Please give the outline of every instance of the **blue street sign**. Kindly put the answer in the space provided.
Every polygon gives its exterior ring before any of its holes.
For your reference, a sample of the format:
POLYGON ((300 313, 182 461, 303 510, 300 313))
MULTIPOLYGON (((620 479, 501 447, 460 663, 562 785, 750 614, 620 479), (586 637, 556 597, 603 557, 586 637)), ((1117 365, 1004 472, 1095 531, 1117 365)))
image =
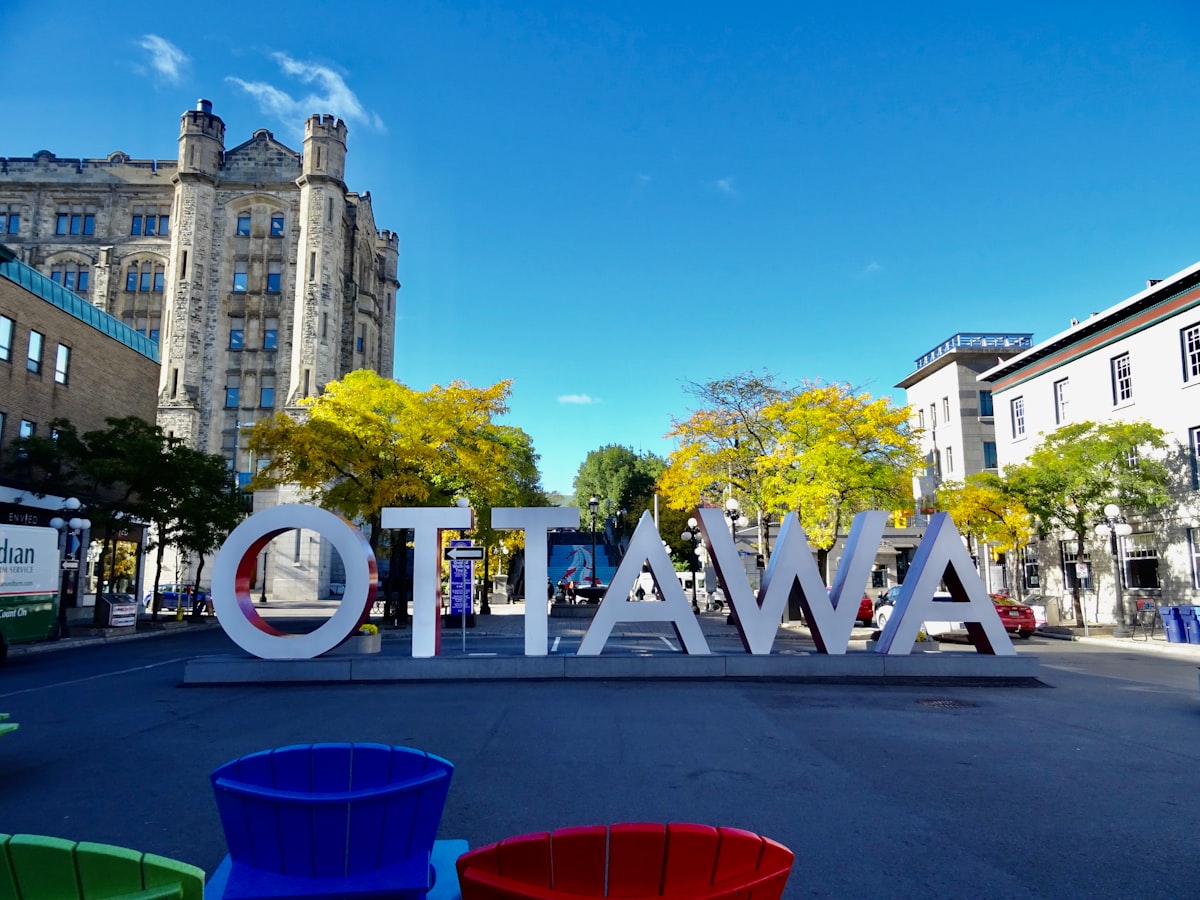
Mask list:
MULTIPOLYGON (((471 560, 450 559, 450 601, 449 610, 450 614, 464 615, 473 613, 472 593, 474 580, 473 575, 474 564, 471 560)), ((462 547, 472 547, 472 541, 459 539, 448 541, 449 548, 462 547)))

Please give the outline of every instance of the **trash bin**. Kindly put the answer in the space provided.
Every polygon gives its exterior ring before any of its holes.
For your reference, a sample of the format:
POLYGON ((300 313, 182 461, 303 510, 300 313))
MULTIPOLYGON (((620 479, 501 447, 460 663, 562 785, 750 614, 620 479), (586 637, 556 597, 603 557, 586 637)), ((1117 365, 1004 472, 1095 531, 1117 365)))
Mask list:
POLYGON ((1187 638, 1179 607, 1171 606, 1160 606, 1159 611, 1168 643, 1187 643, 1187 638))
POLYGON ((1185 634, 1185 642, 1191 644, 1200 644, 1200 619, 1197 615, 1199 610, 1196 606, 1190 605, 1185 605, 1178 607, 1184 628, 1185 634))

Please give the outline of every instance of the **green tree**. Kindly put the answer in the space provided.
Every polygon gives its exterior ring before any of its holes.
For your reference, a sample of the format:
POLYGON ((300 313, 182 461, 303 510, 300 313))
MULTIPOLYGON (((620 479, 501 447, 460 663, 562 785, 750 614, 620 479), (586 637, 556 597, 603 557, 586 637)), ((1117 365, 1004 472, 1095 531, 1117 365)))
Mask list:
POLYGON ((661 458, 649 452, 637 453, 627 446, 611 444, 589 452, 579 467, 574 483, 576 501, 585 517, 589 497, 596 496, 600 502, 599 514, 604 520, 623 510, 636 521, 642 510, 651 508, 656 482, 666 464, 661 458))
POLYGON ((669 508, 689 511, 706 504, 720 506, 728 496, 736 497, 747 517, 762 513, 765 523, 783 511, 765 491, 760 461, 775 451, 779 438, 779 423, 766 413, 769 409, 794 397, 797 390, 780 383, 769 373, 744 373, 704 383, 689 383, 685 389, 701 404, 686 420, 676 422, 667 436, 678 441, 677 449, 671 453, 657 487, 669 508))
POLYGON ((827 576, 827 553, 858 512, 877 509, 892 510, 911 507, 913 472, 919 462, 918 447, 909 427, 907 407, 895 407, 890 400, 856 392, 849 385, 812 383, 793 395, 774 402, 763 411, 763 418, 777 429, 776 442, 757 462, 765 500, 771 507, 795 510, 817 552, 818 566, 823 576, 827 576))
POLYGON ((173 488, 167 496, 173 507, 173 531, 176 546, 197 559, 196 584, 200 585, 206 557, 218 550, 223 541, 249 511, 248 496, 239 489, 235 476, 222 456, 204 453, 181 445, 171 445, 168 462, 178 479, 172 478, 173 488))
MULTIPOLYGON (((1007 467, 1003 474, 1011 490, 1028 509, 1039 532, 1070 530, 1077 535, 1077 560, 1084 559, 1083 540, 1103 518, 1103 506, 1114 502, 1126 510, 1147 512, 1168 501, 1169 469, 1158 457, 1167 445, 1165 432, 1147 422, 1117 422, 1097 423, 1088 421, 1066 425, 1046 436, 1023 463, 1007 467)), ((1073 610, 1076 623, 1084 622, 1078 577, 1071 584, 1073 610)))
MULTIPOLYGON (((1030 515, 1019 498, 1014 495, 1004 480, 994 473, 980 472, 969 476, 963 481, 945 482, 937 488, 937 508, 949 513, 961 533, 976 541, 985 541, 996 551, 1009 554, 1026 545, 1034 532, 1030 515)), ((1011 583, 1015 584, 1020 598, 1022 581, 1014 571, 1011 583)))

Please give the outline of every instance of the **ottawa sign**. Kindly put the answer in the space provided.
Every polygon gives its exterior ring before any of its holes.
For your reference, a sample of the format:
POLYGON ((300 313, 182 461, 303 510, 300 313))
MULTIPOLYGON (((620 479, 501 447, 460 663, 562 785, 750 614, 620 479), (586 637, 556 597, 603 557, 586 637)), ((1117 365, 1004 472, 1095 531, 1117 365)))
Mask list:
MULTIPOLYGON (((264 659, 302 659, 317 657, 342 643, 366 620, 378 588, 376 561, 368 543, 358 528, 331 512, 308 505, 279 505, 252 515, 231 532, 215 560, 212 592, 215 611, 225 632, 245 651, 264 659), (328 621, 309 634, 290 634, 275 629, 259 615, 249 591, 259 552, 277 535, 300 528, 318 531, 340 554, 346 573, 346 589, 338 608, 328 621)), ((721 509, 699 509, 697 516, 704 543, 732 606, 734 620, 746 653, 770 655, 789 594, 794 586, 819 653, 845 655, 863 592, 879 547, 888 514, 880 510, 857 514, 830 588, 823 584, 805 533, 794 512, 785 516, 758 593, 751 589, 721 509)), ((924 621, 949 619, 963 622, 978 653, 1012 656, 1016 652, 951 520, 945 512, 933 516, 908 571, 893 612, 871 652, 895 655, 910 654, 924 621), (940 582, 945 584, 954 602, 933 599, 940 582)), ((581 656, 600 655, 615 625, 624 622, 663 622, 671 624, 686 654, 708 655, 709 649, 649 512, 644 513, 577 652, 581 656), (626 603, 645 561, 663 596, 662 602, 626 603)), ((472 511, 462 507, 384 508, 380 522, 384 528, 413 530, 414 562, 412 657, 419 658, 438 655, 441 530, 471 528, 472 511)), ((493 529, 525 531, 525 598, 540 597, 547 578, 547 534, 551 529, 579 527, 579 510, 573 507, 492 509, 493 529)), ((528 656, 548 655, 548 611, 546 603, 525 603, 524 653, 528 656)))

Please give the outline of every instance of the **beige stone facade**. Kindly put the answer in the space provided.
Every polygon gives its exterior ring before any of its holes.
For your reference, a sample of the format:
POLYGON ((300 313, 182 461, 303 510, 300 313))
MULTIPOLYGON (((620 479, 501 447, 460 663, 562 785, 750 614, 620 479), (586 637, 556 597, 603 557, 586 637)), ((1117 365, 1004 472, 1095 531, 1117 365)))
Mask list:
POLYGON ((329 116, 310 116, 300 153, 284 145, 267 130, 257 130, 249 140, 226 150, 225 126, 206 100, 182 116, 177 160, 133 159, 121 151, 97 159, 60 159, 44 150, 29 158, 0 158, 0 238, 25 262, 158 343, 161 362, 157 377, 157 421, 166 431, 207 452, 224 454, 238 472, 249 472, 245 426, 278 411, 298 410, 301 398, 319 395, 325 384, 361 367, 392 375, 398 252, 398 236, 376 227, 370 195, 350 192, 344 181, 348 133, 342 120, 329 116))

